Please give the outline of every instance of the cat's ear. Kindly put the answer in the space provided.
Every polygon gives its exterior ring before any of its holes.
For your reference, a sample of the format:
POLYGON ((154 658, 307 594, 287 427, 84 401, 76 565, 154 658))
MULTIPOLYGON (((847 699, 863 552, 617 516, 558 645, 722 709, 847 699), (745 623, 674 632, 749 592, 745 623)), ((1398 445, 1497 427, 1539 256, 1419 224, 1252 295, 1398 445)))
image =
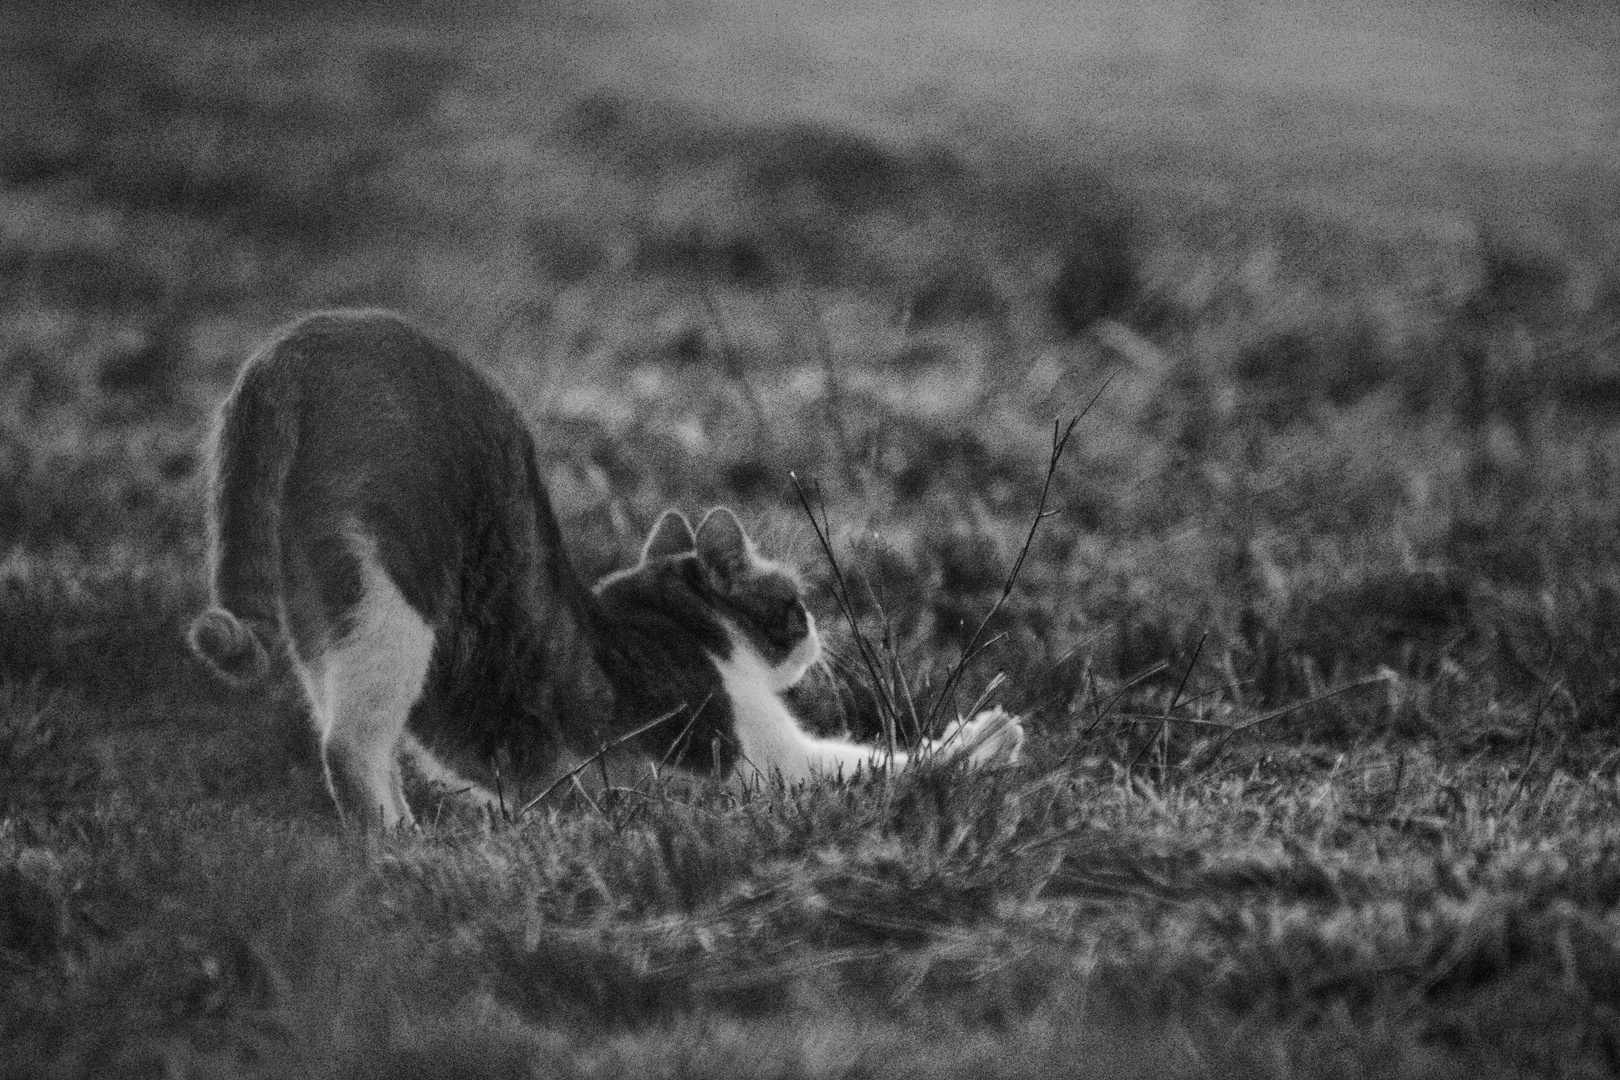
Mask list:
POLYGON ((700 523, 696 536, 696 548, 700 561, 723 578, 730 579, 748 567, 754 559, 752 544, 735 515, 728 508, 720 507, 709 512, 700 523))
POLYGON ((688 520, 678 510, 670 509, 662 514, 648 536, 641 553, 641 562, 646 563, 657 558, 688 553, 696 550, 696 539, 688 520))

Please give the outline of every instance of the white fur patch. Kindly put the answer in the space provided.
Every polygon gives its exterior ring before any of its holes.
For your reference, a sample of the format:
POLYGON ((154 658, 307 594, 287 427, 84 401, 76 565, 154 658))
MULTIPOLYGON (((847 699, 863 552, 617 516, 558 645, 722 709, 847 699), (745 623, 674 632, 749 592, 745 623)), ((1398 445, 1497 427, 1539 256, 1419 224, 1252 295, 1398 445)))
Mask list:
POLYGON ((370 539, 355 535, 354 552, 361 565, 362 599, 352 616, 353 629, 322 656, 297 665, 307 693, 320 737, 328 784, 342 813, 391 827, 415 822, 400 785, 397 756, 409 713, 423 690, 434 644, 434 632, 414 611, 380 565, 370 539))
POLYGON ((738 777, 746 784, 761 778, 772 780, 778 776, 791 785, 819 776, 852 776, 862 768, 870 768, 878 749, 837 740, 818 739, 803 730, 780 697, 777 687, 782 684, 782 670, 773 668, 735 632, 731 658, 715 660, 732 709, 734 729, 742 759, 738 767, 738 777))

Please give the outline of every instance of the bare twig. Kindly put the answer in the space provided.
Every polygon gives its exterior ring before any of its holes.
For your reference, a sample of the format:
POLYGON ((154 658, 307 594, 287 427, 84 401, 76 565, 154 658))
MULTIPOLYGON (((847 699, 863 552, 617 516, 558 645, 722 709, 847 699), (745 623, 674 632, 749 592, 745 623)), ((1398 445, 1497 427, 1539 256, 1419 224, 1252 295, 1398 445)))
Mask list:
POLYGON ((1096 392, 1081 412, 1060 429, 1058 421, 1054 420, 1051 447, 1046 471, 1036 508, 1023 544, 1004 582, 1001 593, 970 637, 961 657, 951 670, 939 695, 930 711, 928 719, 931 727, 945 703, 949 701, 972 659, 977 653, 977 647, 987 628, 1009 599, 1029 553, 1041 523, 1057 511, 1049 513, 1046 509, 1052 482, 1066 447, 1077 425, 1090 411, 1112 380, 1111 375, 1096 392))
POLYGON ((567 776, 574 789, 599 816, 604 815, 601 806, 593 799, 580 780, 578 774, 572 772, 567 776))
MULTIPOLYGON (((825 502, 821 503, 822 517, 818 519, 809 497, 795 472, 790 472, 789 476, 833 573, 834 581, 834 598, 850 628, 863 664, 866 668, 878 698, 888 749, 891 756, 898 752, 896 733, 898 718, 896 707, 880 674, 878 660, 855 615, 847 583, 830 544, 830 529, 826 520, 825 502)), ((820 495, 818 484, 817 496, 819 501, 820 495)))
POLYGON ((998 672, 981 691, 973 705, 966 714, 967 718, 975 718, 988 702, 991 697, 1006 680, 1005 672, 998 672))
POLYGON ((691 711, 688 720, 658 763, 658 768, 668 765, 672 759, 678 759, 679 754, 684 753, 683 744, 689 739, 692 727, 699 716, 712 700, 712 691, 697 708, 691 711))
MULTIPOLYGON (((1068 443, 1080 421, 1090 412, 1112 381, 1111 374, 1078 414, 1064 426, 1054 419, 1049 458, 1036 508, 1023 543, 1005 580, 1000 594, 968 640, 928 713, 925 728, 932 730, 945 704, 954 699, 954 694, 970 663, 982 652, 1000 640, 999 636, 983 643, 987 628, 1009 599, 1031 550, 1035 536, 1042 522, 1059 512, 1047 510, 1052 483, 1068 443)), ((897 752, 895 731, 898 721, 898 709, 889 686, 881 677, 877 658, 859 626, 849 599, 848 587, 831 547, 824 501, 818 517, 796 473, 790 473, 791 480, 834 575, 834 596, 850 627, 863 661, 878 693, 889 753, 897 752)))
POLYGON ((898 685, 905 704, 912 734, 920 737, 922 733, 921 721, 916 708, 915 697, 908 678, 897 654, 891 656, 891 665, 898 685))

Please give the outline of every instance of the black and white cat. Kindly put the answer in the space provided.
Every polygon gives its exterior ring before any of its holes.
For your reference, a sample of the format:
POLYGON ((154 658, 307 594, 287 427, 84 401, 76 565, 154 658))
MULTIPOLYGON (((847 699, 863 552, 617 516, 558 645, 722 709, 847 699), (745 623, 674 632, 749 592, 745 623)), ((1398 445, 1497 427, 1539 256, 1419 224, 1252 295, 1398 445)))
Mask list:
MULTIPOLYGON (((402 758, 434 783, 510 809, 578 770, 581 782, 622 782, 667 764, 744 783, 781 776, 788 783, 908 762, 871 746, 809 735, 779 696, 817 661, 820 641, 793 574, 761 556, 730 510, 713 510, 694 531, 683 515, 668 511, 651 531, 638 564, 587 588, 564 552, 529 430, 509 396, 456 354, 389 312, 360 311, 313 314, 290 327, 248 359, 223 407, 214 447, 209 507, 213 604, 190 627, 192 649, 228 681, 246 686, 268 673, 272 645, 286 644, 317 727, 330 792, 345 818, 388 827, 415 821, 400 784, 402 758)), ((931 749, 980 761, 1016 758, 1024 736, 1018 719, 996 709, 958 726, 931 749)))

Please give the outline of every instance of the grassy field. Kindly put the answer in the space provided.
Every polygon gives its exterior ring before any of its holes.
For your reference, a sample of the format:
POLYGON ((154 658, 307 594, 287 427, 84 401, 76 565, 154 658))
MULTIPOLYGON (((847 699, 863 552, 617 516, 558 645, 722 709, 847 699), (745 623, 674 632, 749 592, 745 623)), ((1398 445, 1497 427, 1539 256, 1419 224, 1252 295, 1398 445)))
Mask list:
POLYGON ((1620 21, 1609 4, 1284 0, 757 5, 740 0, 334 3, 14 3, 0 39, 0 1077, 1602 1076, 1620 1070, 1620 21), (347 836, 336 825, 293 685, 238 696, 208 682, 181 639, 204 599, 200 444, 234 370, 262 336, 305 309, 362 303, 403 309, 497 371, 531 414, 570 551, 587 575, 622 566, 663 507, 734 506, 769 551, 804 568, 837 662, 796 699, 811 724, 876 739, 883 711, 936 720, 986 695, 1030 717, 1030 761, 976 776, 928 766, 890 782, 783 792, 630 795, 495 826, 419 803, 419 836, 347 836), (844 594, 791 476, 823 518, 844 594), (1049 473, 1054 434, 1095 400, 1049 473))

